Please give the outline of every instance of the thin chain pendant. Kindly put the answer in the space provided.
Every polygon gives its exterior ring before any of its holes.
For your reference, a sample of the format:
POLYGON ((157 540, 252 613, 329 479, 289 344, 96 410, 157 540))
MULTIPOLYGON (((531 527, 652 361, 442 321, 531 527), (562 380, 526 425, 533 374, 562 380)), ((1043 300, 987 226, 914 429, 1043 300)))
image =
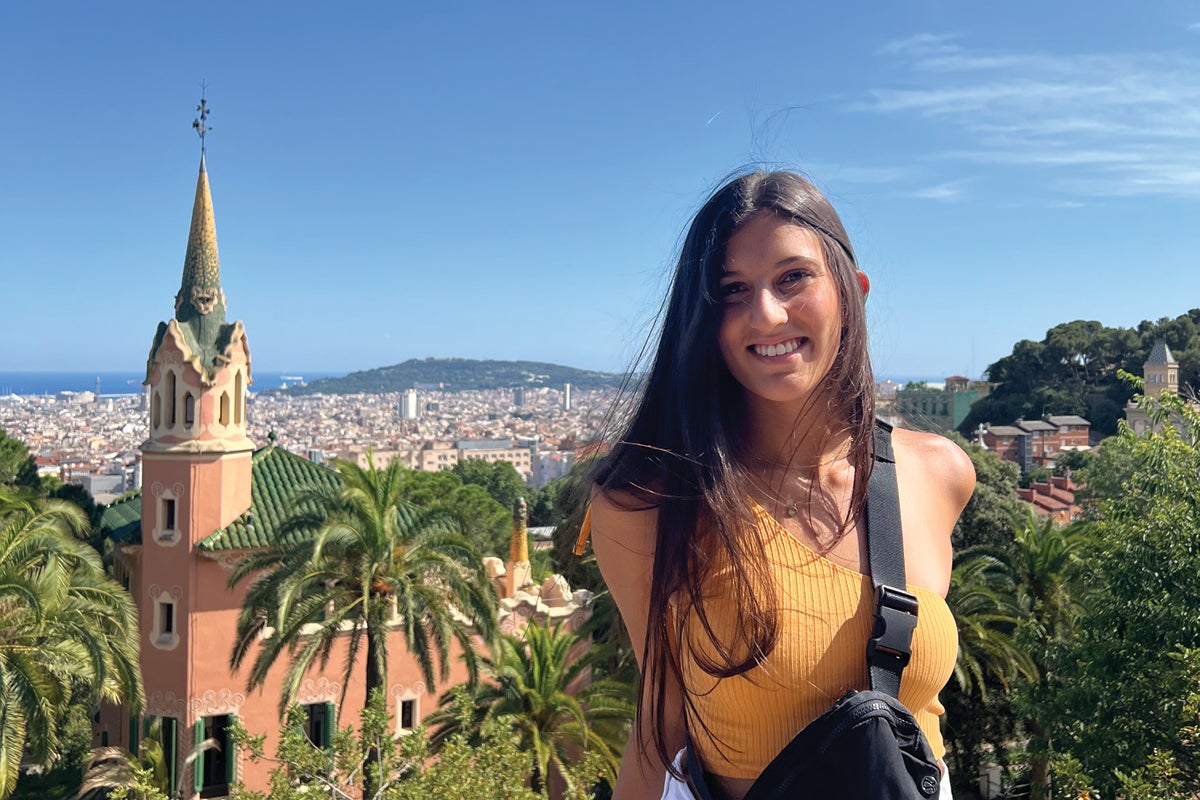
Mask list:
POLYGON ((798 513, 797 503, 793 502, 786 507, 785 512, 785 516, 790 519, 791 518, 795 518, 798 513))

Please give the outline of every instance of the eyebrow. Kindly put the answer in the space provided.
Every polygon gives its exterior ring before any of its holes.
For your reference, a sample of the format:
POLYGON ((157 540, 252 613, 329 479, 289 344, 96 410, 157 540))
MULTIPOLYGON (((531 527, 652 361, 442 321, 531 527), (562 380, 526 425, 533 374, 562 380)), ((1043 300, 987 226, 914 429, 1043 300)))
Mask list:
MULTIPOLYGON (((776 269, 783 267, 790 266, 798 262, 804 265, 819 267, 824 267, 823 262, 819 260, 800 255, 794 255, 782 259, 774 264, 772 268, 776 269)), ((731 276, 741 274, 736 270, 730 270, 723 265, 721 277, 731 276)))

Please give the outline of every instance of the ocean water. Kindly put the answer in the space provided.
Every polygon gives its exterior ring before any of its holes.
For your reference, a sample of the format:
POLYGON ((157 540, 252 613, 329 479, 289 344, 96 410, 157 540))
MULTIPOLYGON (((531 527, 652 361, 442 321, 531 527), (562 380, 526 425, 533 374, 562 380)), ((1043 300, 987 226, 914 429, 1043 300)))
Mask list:
MULTIPOLYGON (((43 371, 0 371, 0 396, 12 394, 25 395, 52 395, 66 391, 79 392, 96 390, 96 382, 99 378, 101 395, 137 394, 142 390, 143 372, 65 372, 43 371)), ((308 381, 343 374, 335 372, 273 372, 253 370, 253 391, 295 384, 298 378, 308 381)))

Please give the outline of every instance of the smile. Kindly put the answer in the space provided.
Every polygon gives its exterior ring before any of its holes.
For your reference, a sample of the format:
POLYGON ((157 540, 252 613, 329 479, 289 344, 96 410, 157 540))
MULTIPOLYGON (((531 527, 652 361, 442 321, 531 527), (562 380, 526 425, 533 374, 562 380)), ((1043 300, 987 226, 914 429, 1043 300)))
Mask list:
POLYGON ((751 348, 757 355, 767 357, 775 357, 789 354, 800 348, 805 340, 802 337, 777 344, 769 345, 752 345, 751 348))

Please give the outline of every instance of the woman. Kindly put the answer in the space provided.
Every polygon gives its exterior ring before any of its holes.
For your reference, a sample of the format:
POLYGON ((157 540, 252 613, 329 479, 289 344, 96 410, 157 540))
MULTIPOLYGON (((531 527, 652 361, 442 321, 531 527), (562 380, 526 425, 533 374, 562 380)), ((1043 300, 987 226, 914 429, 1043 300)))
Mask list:
MULTIPOLYGON (((809 182, 794 173, 755 173, 740 176, 716 191, 694 218, 681 251, 648 379, 623 434, 596 470, 589 526, 598 563, 629 631, 642 674, 636 734, 627 749, 615 793, 617 800, 689 796, 680 778, 680 752, 688 734, 715 796, 740 800, 778 750, 850 688, 867 688, 863 649, 873 610, 865 553, 863 514, 874 445, 874 403, 864 313, 868 279, 858 270, 844 228, 830 204, 809 182)), ((951 674, 957 649, 954 622, 943 601, 951 570, 950 531, 975 486, 968 456, 944 437, 896 429, 893 436, 908 582, 922 604, 900 698, 916 717, 939 759, 943 756, 937 693, 951 674)))

